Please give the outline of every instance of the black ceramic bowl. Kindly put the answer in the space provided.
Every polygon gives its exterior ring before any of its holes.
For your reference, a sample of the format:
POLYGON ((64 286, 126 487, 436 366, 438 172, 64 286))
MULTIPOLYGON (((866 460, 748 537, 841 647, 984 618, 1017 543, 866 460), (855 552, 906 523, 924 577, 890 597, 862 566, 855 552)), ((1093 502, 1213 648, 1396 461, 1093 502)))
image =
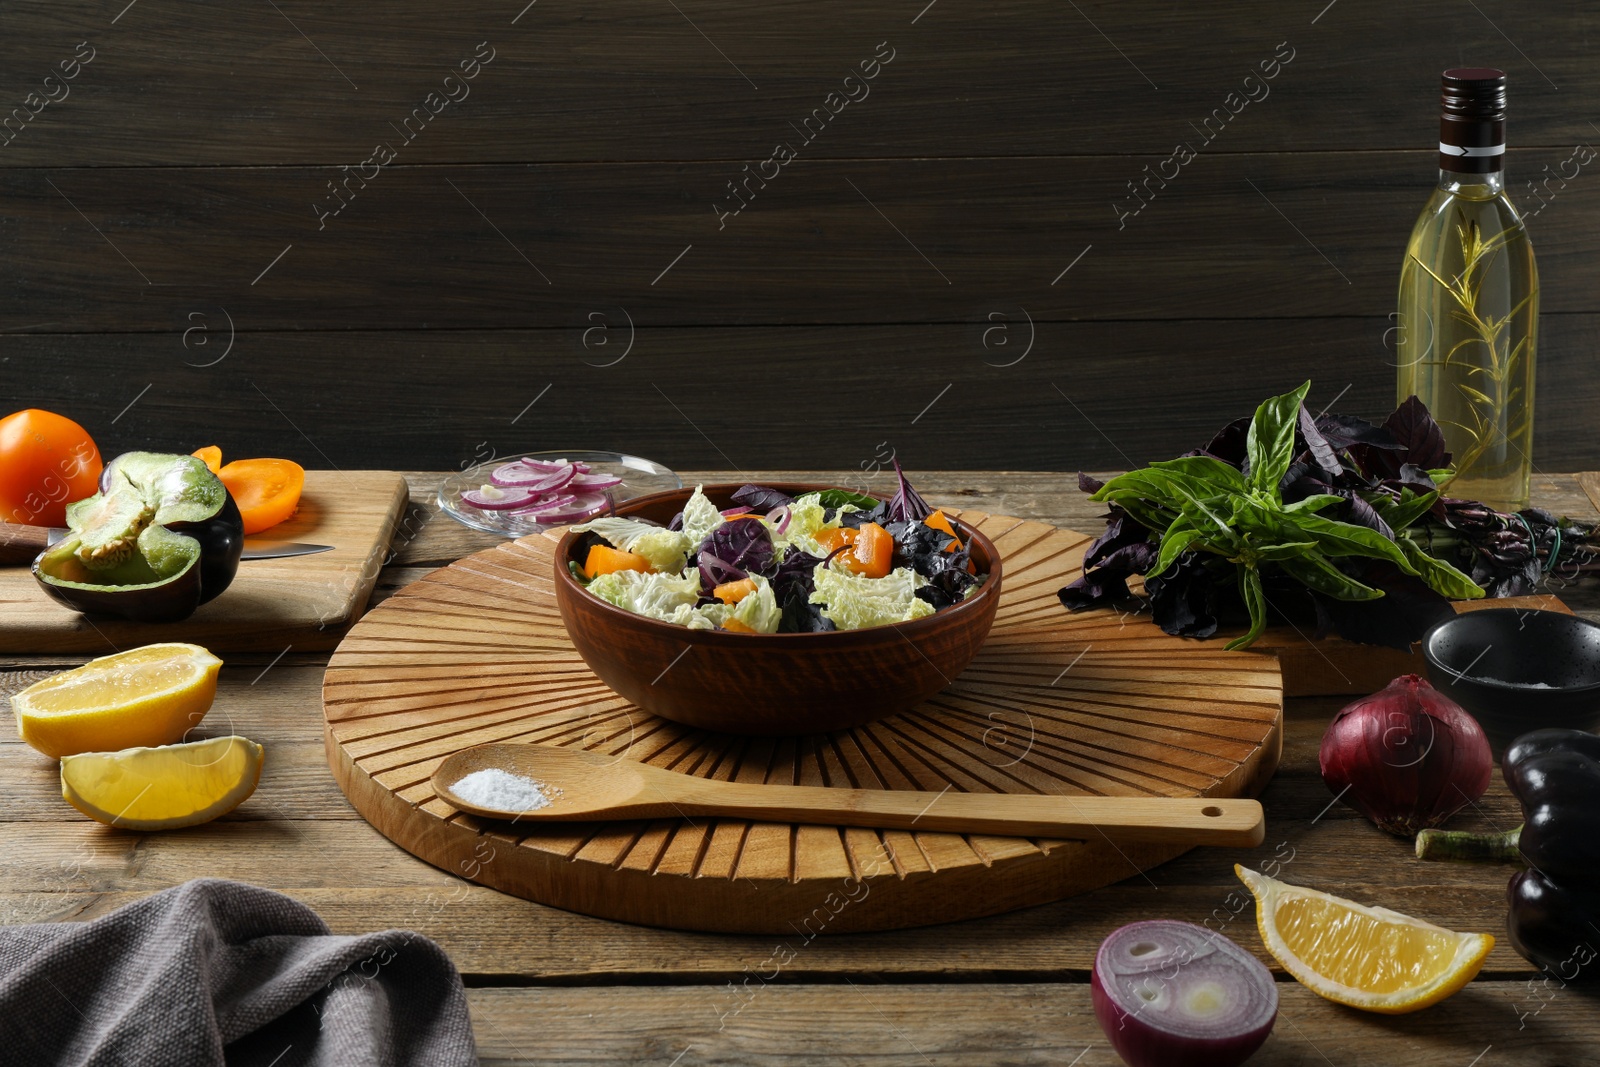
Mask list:
POLYGON ((1497 753, 1514 738, 1530 730, 1552 727, 1594 730, 1600 725, 1600 625, 1573 615, 1548 611, 1513 609, 1489 609, 1466 612, 1438 625, 1424 638, 1423 650, 1431 683, 1479 720, 1497 753))

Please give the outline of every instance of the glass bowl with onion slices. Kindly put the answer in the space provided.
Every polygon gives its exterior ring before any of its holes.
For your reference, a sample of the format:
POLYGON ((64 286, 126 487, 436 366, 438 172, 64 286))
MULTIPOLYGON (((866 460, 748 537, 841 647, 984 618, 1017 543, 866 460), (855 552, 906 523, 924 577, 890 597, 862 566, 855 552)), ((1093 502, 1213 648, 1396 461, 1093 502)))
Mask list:
POLYGON ((611 514, 626 499, 682 487, 682 481, 672 470, 651 460, 619 452, 582 450, 523 453, 494 459, 445 477, 436 497, 441 511, 468 527, 509 537, 525 536, 611 514))

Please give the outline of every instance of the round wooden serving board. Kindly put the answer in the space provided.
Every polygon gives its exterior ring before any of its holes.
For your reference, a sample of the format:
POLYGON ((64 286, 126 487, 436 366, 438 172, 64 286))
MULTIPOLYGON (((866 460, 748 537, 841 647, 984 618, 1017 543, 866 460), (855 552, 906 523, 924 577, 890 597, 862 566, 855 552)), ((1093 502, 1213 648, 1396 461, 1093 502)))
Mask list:
POLYGON ((539 535, 482 551, 423 578, 372 611, 349 633, 331 660, 323 690, 330 766, 353 805, 380 831, 419 858, 473 881, 559 908, 630 922, 683 929, 813 935, 922 925, 980 916, 1055 900, 1124 879, 1183 853, 1184 847, 860 829, 691 820, 536 826, 481 821, 456 811, 434 795, 428 780, 443 757, 486 742, 520 741, 580 746, 700 776, 749 782, 906 789, 1144 796, 1237 796, 1258 793, 1277 765, 1281 749, 1282 679, 1275 658, 1163 635, 1144 616, 1124 619, 1114 612, 1066 613, 1055 593, 1078 574, 1089 537, 1041 523, 970 511, 959 514, 996 542, 1005 564, 1002 600, 986 647, 954 685, 911 713, 838 734, 789 738, 747 738, 698 732, 648 715, 613 694, 586 667, 567 639, 553 596, 553 542, 539 535))

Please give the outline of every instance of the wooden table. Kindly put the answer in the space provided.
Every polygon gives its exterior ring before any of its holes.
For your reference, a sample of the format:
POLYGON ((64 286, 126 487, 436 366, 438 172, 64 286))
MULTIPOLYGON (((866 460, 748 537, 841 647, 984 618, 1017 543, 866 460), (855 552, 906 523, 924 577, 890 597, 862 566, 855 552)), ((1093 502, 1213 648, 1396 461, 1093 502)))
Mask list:
MULTIPOLYGON (((1091 1011, 1087 975, 1096 945, 1112 928, 1139 918, 1205 919, 1259 953, 1252 909, 1244 908, 1230 866, 1279 860, 1284 878, 1413 914, 1456 929, 1503 933, 1505 869, 1418 863, 1405 841, 1387 836, 1332 799, 1316 771, 1316 744, 1339 698, 1292 699, 1287 705, 1283 766, 1264 795, 1269 835, 1258 850, 1196 850, 1139 878, 1058 904, 953 926, 815 939, 688 934, 619 925, 555 910, 465 883, 408 855, 361 821, 334 784, 323 754, 320 688, 326 655, 229 656, 209 725, 255 738, 269 749, 261 787, 248 803, 219 823, 160 835, 117 831, 83 820, 60 801, 54 765, 19 742, 9 715, 0 728, 0 922, 86 920, 153 891, 199 876, 235 878, 286 892, 315 908, 339 933, 405 926, 441 942, 465 977, 484 1063, 823 1064, 1116 1064, 1091 1011)), ((1591 994, 1536 981, 1533 969, 1501 941, 1473 985, 1438 1007, 1401 1019, 1359 1013, 1323 1001, 1280 973, 1282 1006, 1276 1031, 1251 1064, 1349 1067, 1364 1064, 1453 1067, 1592 1064, 1600 1037, 1600 1006, 1591 994)), ((1098 509, 1077 492, 1071 474, 994 472, 923 473, 917 483, 929 499, 1093 530, 1098 509)), ((429 502, 440 474, 408 474, 414 499, 392 563, 381 575, 379 597, 470 551, 496 543, 438 515, 429 502)), ((1537 476, 1534 502, 1560 513, 1593 518, 1596 510, 1573 475, 1537 476)), ((76 659, 14 656, 0 665, 0 688, 8 693, 76 659)), ((1499 777, 1462 828, 1507 828, 1518 818, 1499 777)), ((1600 619, 1600 592, 1587 587, 1562 594, 1576 610, 1600 619)), ((695 472, 687 479, 781 478, 778 472, 695 472)))

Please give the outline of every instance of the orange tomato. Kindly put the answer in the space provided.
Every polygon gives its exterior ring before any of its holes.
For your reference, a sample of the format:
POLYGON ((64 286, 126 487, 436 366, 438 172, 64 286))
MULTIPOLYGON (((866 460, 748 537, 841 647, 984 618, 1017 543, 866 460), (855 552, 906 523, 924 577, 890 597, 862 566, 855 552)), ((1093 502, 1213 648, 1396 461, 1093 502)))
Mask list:
POLYGON ((596 544, 590 548, 582 568, 586 576, 591 579, 603 574, 626 570, 648 572, 653 570, 649 561, 642 556, 632 553, 619 550, 607 545, 596 544))
POLYGON ((833 552, 845 545, 854 545, 857 535, 857 530, 849 527, 838 527, 819 530, 814 537, 818 544, 829 552, 833 552))
POLYGON ((935 509, 927 518, 923 520, 923 524, 933 529, 946 533, 956 539, 953 543, 946 546, 945 551, 953 552, 958 550, 961 544, 959 535, 947 516, 940 510, 935 509))
POLYGON ((867 523, 859 528, 842 527, 818 531, 814 539, 830 553, 846 546, 833 560, 832 564, 846 569, 854 574, 872 578, 886 577, 892 567, 894 541, 885 528, 875 523, 867 523))
POLYGON ((291 517, 297 509, 304 483, 304 470, 296 462, 279 459, 234 460, 216 472, 239 506, 244 525, 243 532, 247 535, 258 533, 291 517))
POLYGON ((756 583, 752 580, 747 578, 742 580, 722 584, 715 587, 713 591, 713 596, 724 603, 732 605, 738 603, 747 596, 756 592, 756 583))
POLYGON ((754 629, 735 618, 730 617, 723 622, 722 627, 725 631, 740 633, 758 633, 754 629))
POLYGON ((222 453, 219 446, 205 446, 194 451, 191 455, 202 460, 214 475, 220 471, 222 464, 222 453))
POLYGON ((103 464, 97 446, 84 428, 66 417, 38 409, 25 409, 0 420, 0 521, 55 527, 66 526, 65 505, 96 494, 103 464))
POLYGON ((887 576, 892 567, 894 540, 884 527, 876 523, 867 523, 859 528, 858 535, 852 549, 844 555, 854 555, 856 565, 855 570, 857 574, 871 578, 881 578, 887 576))

